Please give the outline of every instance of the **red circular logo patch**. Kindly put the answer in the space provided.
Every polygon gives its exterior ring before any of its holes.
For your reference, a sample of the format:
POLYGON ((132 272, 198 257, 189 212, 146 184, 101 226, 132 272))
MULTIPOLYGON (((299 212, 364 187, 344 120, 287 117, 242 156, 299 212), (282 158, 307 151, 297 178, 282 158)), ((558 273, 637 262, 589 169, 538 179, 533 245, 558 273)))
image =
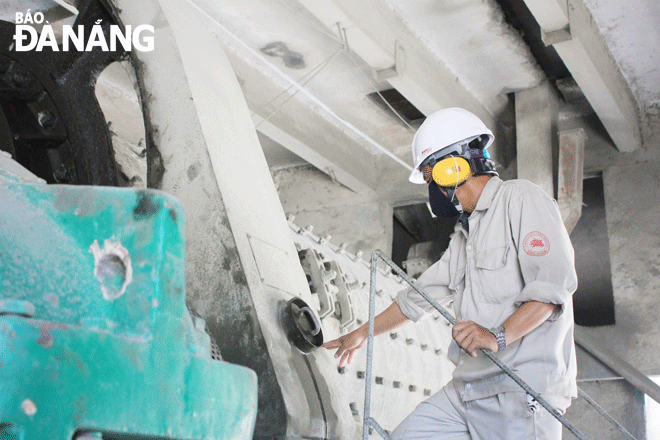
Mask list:
POLYGON ((541 256, 545 255, 549 252, 550 248, 550 243, 548 238, 542 233, 537 231, 533 231, 526 236, 523 241, 523 248, 526 253, 531 256, 541 256))

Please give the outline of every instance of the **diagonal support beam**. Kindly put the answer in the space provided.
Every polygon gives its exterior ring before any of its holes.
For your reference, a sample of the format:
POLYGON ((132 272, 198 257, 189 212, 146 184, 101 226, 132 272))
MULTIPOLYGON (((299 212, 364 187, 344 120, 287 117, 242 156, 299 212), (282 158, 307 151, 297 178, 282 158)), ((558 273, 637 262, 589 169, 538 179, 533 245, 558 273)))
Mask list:
POLYGON ((631 152, 641 147, 640 122, 637 104, 623 75, 609 51, 604 39, 583 0, 570 0, 561 2, 556 0, 524 0, 541 27, 543 37, 546 44, 553 45, 610 135, 618 149, 623 152, 631 152))
POLYGON ((481 118, 487 126, 495 127, 497 122, 488 109, 464 86, 458 81, 456 75, 430 51, 391 8, 383 0, 365 0, 358 2, 347 0, 299 0, 303 5, 332 31, 344 40, 350 50, 354 52, 373 68, 375 78, 380 81, 386 80, 424 114, 428 115, 440 109, 459 105, 471 111, 481 118))
POLYGON ((339 163, 330 159, 294 136, 289 134, 280 128, 266 120, 260 116, 255 114, 252 118, 255 125, 258 131, 308 162, 327 174, 332 178, 342 184, 354 191, 360 193, 372 191, 372 188, 365 182, 346 169, 339 163))

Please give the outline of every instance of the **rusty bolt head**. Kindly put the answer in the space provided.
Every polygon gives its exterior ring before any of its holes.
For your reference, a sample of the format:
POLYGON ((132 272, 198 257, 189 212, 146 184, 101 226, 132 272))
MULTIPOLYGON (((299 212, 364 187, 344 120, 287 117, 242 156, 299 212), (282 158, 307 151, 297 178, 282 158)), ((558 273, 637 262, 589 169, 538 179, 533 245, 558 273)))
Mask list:
POLYGON ((46 129, 50 128, 54 126, 57 118, 53 112, 49 110, 42 110, 38 112, 37 117, 39 125, 46 129))

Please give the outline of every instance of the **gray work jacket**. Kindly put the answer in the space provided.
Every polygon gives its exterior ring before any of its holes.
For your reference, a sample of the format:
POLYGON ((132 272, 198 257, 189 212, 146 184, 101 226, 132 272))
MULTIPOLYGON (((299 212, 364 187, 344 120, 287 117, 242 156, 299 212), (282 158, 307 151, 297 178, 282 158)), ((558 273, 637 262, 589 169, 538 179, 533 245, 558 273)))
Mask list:
MULTIPOLYGON (((526 180, 503 181, 493 176, 485 186, 474 211, 469 218, 469 233, 457 223, 448 248, 440 260, 426 270, 417 281, 419 286, 440 303, 453 301, 454 314, 466 321, 473 321, 488 329, 500 326, 524 302, 535 301, 560 305, 549 320, 496 355, 539 393, 570 397, 577 397, 572 295, 577 286, 573 249, 555 201, 536 185, 526 180)), ((469 383, 462 391, 463 400, 467 401, 509 391, 522 391, 518 385, 502 374, 501 370, 481 353, 475 358, 466 353, 452 340, 449 349, 449 358, 456 365, 454 380, 469 383)), ((406 317, 414 321, 421 319, 432 307, 414 289, 400 291, 395 300, 406 317)))

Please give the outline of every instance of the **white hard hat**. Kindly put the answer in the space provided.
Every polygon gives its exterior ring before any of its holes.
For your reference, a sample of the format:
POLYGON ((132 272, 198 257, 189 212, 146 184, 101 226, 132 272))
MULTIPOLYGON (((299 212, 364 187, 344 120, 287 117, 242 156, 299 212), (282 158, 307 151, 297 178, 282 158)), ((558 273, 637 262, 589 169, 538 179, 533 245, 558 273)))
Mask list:
MULTIPOLYGON (((419 167, 430 155, 448 147, 457 147, 457 143, 464 141, 468 142, 482 135, 482 148, 486 149, 491 145, 494 139, 494 135, 477 116, 466 110, 459 108, 448 108, 436 112, 427 117, 414 136, 412 147, 414 169, 408 178, 410 182, 418 184, 426 183, 419 167)), ((448 148, 448 154, 453 150, 448 148)))

